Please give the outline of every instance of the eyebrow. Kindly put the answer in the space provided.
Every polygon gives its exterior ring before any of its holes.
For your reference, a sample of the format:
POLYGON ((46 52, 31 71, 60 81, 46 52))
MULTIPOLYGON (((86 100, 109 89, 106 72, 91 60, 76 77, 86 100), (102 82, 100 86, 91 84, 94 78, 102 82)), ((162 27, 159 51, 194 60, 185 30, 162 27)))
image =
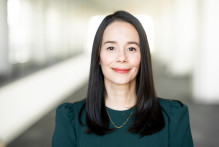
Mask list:
MULTIPOLYGON (((140 46, 139 43, 138 43, 134 41, 128 41, 127 44, 137 44, 135 45, 140 46)), ((115 41, 108 41, 104 42, 104 44, 111 43, 118 43, 115 41)))
POLYGON ((108 41, 104 42, 104 44, 111 43, 116 43, 116 41, 108 41))
POLYGON ((129 44, 137 44, 135 45, 140 46, 139 43, 138 43, 134 41, 130 41, 126 43, 129 44))

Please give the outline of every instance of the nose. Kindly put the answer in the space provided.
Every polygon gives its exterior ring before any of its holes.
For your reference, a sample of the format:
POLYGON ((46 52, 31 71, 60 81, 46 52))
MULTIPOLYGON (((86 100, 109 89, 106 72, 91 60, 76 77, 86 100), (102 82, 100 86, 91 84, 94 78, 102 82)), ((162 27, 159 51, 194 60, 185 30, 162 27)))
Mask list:
POLYGON ((124 49, 120 49, 122 50, 119 50, 119 52, 117 56, 117 62, 122 62, 120 63, 127 62, 127 57, 126 53, 124 49))

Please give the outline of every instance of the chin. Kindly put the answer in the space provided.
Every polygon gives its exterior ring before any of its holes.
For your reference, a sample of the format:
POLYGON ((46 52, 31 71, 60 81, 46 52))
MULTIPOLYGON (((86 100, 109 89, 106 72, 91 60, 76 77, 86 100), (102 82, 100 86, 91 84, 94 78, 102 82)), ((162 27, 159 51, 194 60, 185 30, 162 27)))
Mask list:
POLYGON ((133 80, 122 79, 114 80, 116 79, 112 80, 112 82, 118 85, 122 85, 131 84, 133 80))

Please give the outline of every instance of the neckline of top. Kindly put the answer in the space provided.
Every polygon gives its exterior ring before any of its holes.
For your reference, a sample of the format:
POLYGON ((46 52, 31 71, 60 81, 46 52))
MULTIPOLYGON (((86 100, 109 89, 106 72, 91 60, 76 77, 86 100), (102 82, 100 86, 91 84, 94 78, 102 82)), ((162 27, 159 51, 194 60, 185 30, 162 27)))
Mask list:
POLYGON ((118 110, 110 108, 106 106, 105 106, 107 110, 113 111, 116 112, 128 112, 134 109, 136 107, 132 107, 124 110, 118 110))

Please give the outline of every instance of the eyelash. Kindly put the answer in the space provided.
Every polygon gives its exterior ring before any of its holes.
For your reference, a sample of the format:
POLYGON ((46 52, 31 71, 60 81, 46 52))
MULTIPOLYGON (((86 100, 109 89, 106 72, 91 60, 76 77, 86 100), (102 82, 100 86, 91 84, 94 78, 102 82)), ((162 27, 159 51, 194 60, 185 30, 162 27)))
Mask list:
POLYGON ((136 51, 136 48, 132 47, 128 48, 129 51, 136 51))
MULTIPOLYGON (((129 47, 128 50, 131 51, 136 51, 136 48, 132 47, 129 47)), ((114 47, 111 46, 106 49, 111 51, 114 50, 114 47)))
POLYGON ((115 48, 111 46, 106 49, 108 50, 113 50, 115 48))

